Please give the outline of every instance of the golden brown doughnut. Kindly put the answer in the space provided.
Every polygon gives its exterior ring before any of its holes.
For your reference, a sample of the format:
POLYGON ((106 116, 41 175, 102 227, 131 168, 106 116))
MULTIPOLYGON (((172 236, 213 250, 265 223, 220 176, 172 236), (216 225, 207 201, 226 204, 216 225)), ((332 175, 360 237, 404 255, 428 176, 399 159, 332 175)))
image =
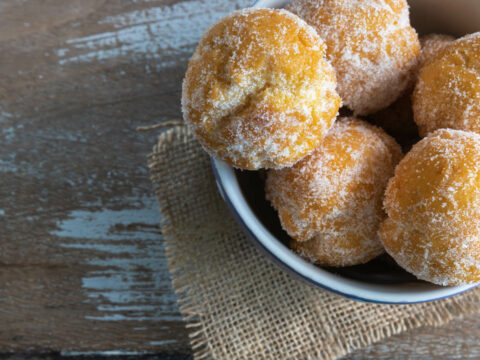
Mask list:
POLYGON ((270 170, 267 175, 266 186, 266 196, 278 213, 283 227, 294 240, 291 245, 293 249, 305 257, 322 265, 333 266, 345 266, 363 263, 379 255, 384 251, 377 234, 378 227, 385 216, 382 206, 384 190, 388 180, 393 174, 395 166, 401 158, 401 151, 397 143, 380 129, 356 118, 342 118, 337 121, 320 146, 311 154, 300 161, 292 167, 279 170, 270 170))
POLYGON ((394 177, 390 180, 386 192, 384 204, 388 217, 381 226, 379 234, 386 251, 395 259, 398 264, 419 278, 441 285, 454 285, 474 283, 480 281, 480 135, 469 132, 441 128, 416 144, 397 166, 394 177))
POLYGON ((418 37, 414 29, 410 26, 408 6, 405 0, 294 0, 286 8, 302 18, 314 27, 327 44, 327 56, 336 70, 338 85, 338 91, 345 105, 359 115, 367 115, 384 108, 393 103, 414 81, 415 70, 420 49, 418 37))
POLYGON ((341 101, 336 91, 335 71, 325 58, 325 45, 314 29, 299 18, 286 10, 260 9, 247 9, 235 12, 221 20, 205 33, 190 61, 183 85, 182 106, 184 117, 207 152, 226 161, 236 167, 245 169, 280 168, 292 165, 317 147, 335 120, 341 101))
POLYGON ((413 102, 414 118, 419 128, 420 135, 424 136, 440 128, 447 128, 471 131, 480 133, 480 32, 464 37, 455 41, 450 44, 426 64, 420 71, 416 86, 412 98, 413 102))

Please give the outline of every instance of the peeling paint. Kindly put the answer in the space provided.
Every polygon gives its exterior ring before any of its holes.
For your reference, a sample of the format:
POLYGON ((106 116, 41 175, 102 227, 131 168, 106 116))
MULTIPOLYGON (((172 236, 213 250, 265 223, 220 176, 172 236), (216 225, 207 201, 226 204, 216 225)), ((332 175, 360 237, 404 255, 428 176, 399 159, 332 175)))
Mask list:
POLYGON ((86 319, 108 321, 142 321, 146 320, 181 321, 181 315, 171 315, 178 313, 176 299, 171 290, 168 272, 165 262, 158 225, 160 218, 156 198, 143 196, 135 199, 124 199, 132 207, 120 210, 104 209, 97 211, 75 210, 70 213, 68 218, 56 224, 58 228, 50 234, 59 237, 63 240, 61 246, 72 251, 88 251, 90 255, 86 263, 95 269, 90 271, 82 278, 82 285, 86 292, 87 302, 96 304, 98 313, 86 315, 86 319))
MULTIPOLYGON (((168 6, 150 8, 107 17, 98 22, 102 25, 109 25, 115 30, 74 39, 67 40, 64 48, 60 48, 56 52, 60 65, 79 62, 104 61, 122 56, 129 55, 134 58, 138 56, 156 59, 158 67, 167 67, 180 64, 179 58, 188 58, 204 30, 223 16, 239 8, 235 3, 221 0, 195 0, 178 3, 168 6)), ((250 2, 245 1, 245 6, 250 2)))
POLYGON ((4 121, 6 119, 13 118, 14 116, 13 114, 3 111, 0 110, 0 123, 4 121))

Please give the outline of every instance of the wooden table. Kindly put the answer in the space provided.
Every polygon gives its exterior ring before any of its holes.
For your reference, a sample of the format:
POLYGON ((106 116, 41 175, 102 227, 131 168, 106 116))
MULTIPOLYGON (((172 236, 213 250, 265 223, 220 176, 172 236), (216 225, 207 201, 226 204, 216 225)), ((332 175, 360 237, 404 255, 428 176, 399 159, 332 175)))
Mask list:
MULTIPOLYGON (((249 4, 250 0, 109 0, 9 0, 0 2, 0 348, 4 358, 22 358, 28 354, 32 358, 56 359, 62 356, 101 353, 105 355, 144 354, 143 358, 163 358, 167 353, 176 359, 191 358, 187 334, 169 281, 158 224, 160 217, 148 178, 146 158, 156 140, 157 132, 136 132, 138 126, 180 119, 181 82, 189 56, 202 31, 222 15, 249 4)), ((357 352, 347 358, 480 358, 480 316, 473 316, 438 329, 425 328, 388 339, 357 352)))

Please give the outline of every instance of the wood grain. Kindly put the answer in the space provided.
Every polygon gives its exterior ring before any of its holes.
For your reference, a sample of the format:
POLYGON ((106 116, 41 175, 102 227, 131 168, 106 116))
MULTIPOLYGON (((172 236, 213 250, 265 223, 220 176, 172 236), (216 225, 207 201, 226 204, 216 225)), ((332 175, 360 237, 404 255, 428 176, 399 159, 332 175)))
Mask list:
POLYGON ((198 1, 32 1, 2 1, 0 8, 0 219, 0 351, 27 350, 97 351, 122 350, 151 352, 188 349, 188 339, 169 280, 158 225, 160 217, 151 189, 146 166, 146 157, 156 140, 156 133, 137 133, 136 127, 180 118, 179 102, 181 82, 188 58, 204 27, 246 2, 198 1), (179 36, 181 28, 191 32, 179 36))
MULTIPOLYGON (((187 333, 176 306, 165 263, 158 223, 160 218, 148 178, 145 158, 156 140, 156 132, 135 132, 136 127, 180 119, 179 103, 182 77, 189 57, 202 31, 222 15, 249 4, 249 0, 138 0, 134 1, 62 0, 0 1, 0 330, 0 352, 32 351, 42 358, 57 358, 62 355, 108 351, 116 353, 175 352, 180 358, 189 351, 187 333)), ((438 329, 425 328, 391 338, 352 354, 348 359, 373 358, 479 358, 480 317, 473 316, 438 329)))
POLYGON ((469 316, 462 320, 453 321, 445 326, 437 328, 420 328, 410 332, 394 336, 372 345, 366 348, 355 352, 343 358, 344 360, 365 359, 383 359, 402 360, 406 359, 417 360, 433 359, 437 360, 460 359, 480 359, 480 319, 477 314, 476 316, 469 316))

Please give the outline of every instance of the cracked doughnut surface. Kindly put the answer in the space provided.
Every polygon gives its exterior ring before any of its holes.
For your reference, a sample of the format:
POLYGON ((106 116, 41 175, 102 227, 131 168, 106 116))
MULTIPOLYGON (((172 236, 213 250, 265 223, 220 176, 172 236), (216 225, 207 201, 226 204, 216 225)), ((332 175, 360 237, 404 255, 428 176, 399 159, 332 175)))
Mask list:
POLYGON ((399 145, 382 130, 363 121, 353 118, 343 118, 336 121, 320 146, 312 153, 290 168, 268 171, 266 183, 266 196, 278 213, 282 226, 293 239, 291 245, 294 250, 313 262, 328 266, 346 266, 364 263, 379 255, 384 251, 377 234, 378 227, 385 216, 382 206, 383 195, 388 179, 393 175, 394 169, 402 154, 399 145))
POLYGON ((475 33, 459 39, 446 46, 443 50, 427 63, 420 71, 416 86, 412 98, 413 102, 414 118, 419 128, 420 135, 425 136, 434 131, 441 128, 447 128, 470 131, 480 133, 480 33, 475 33))
POLYGON ((358 115, 367 115, 382 109, 393 103, 409 86, 413 85, 418 56, 420 49, 417 33, 410 25, 408 5, 405 0, 294 0, 286 8, 299 16, 313 26, 327 45, 327 56, 336 70, 338 85, 338 91, 345 105, 358 115))
POLYGON ((263 168, 280 168, 292 165, 317 147, 335 120, 341 101, 336 91, 335 71, 325 58, 325 45, 313 28, 295 15, 285 10, 261 9, 247 9, 235 12, 224 18, 205 33, 190 61, 183 84, 182 107, 184 118, 208 153, 224 160, 238 168, 253 170, 263 168))
POLYGON ((441 285, 456 285, 480 282, 480 135, 470 132, 448 129, 440 129, 417 143, 396 168, 394 177, 390 180, 385 194, 384 205, 388 217, 382 224, 379 231, 380 238, 386 250, 396 261, 399 265, 419 278, 441 285))

